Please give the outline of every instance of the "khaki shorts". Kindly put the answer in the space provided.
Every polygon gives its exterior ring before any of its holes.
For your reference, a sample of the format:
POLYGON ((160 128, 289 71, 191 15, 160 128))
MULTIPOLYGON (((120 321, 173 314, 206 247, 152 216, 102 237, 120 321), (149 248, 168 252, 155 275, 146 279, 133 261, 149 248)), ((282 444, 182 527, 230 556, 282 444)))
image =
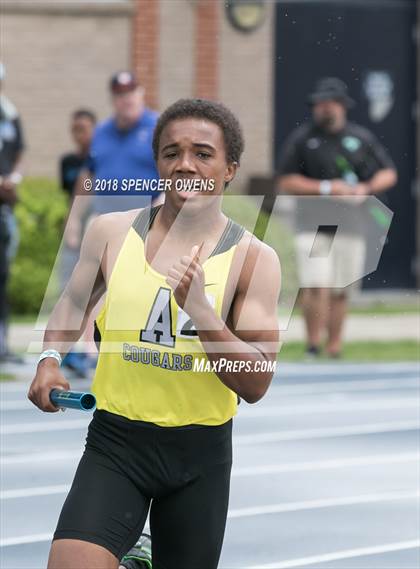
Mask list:
POLYGON ((343 288, 353 284, 352 288, 359 288, 364 271, 366 247, 364 238, 356 235, 341 234, 332 235, 325 233, 301 233, 296 235, 296 245, 299 282, 301 288, 333 288, 337 294, 342 293, 343 288))

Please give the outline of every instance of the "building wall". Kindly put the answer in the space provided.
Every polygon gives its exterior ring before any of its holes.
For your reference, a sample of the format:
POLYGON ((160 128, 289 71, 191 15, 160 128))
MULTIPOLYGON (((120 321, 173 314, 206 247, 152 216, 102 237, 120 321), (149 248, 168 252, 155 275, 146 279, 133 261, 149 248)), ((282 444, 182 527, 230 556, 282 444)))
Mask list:
POLYGON ((30 3, 19 0, 11 2, 2 1, 2 58, 7 70, 5 92, 18 108, 22 116, 28 147, 25 162, 28 175, 56 175, 58 156, 71 148, 68 126, 69 114, 80 106, 91 107, 102 120, 110 111, 107 83, 111 74, 117 70, 129 67, 133 63, 142 81, 149 85, 152 105, 160 111, 180 97, 205 96, 206 88, 210 91, 207 96, 221 100, 235 112, 243 125, 246 139, 246 149, 236 186, 241 190, 249 174, 267 174, 271 173, 272 141, 272 126, 273 4, 267 1, 267 18, 259 29, 249 34, 240 33, 227 22, 223 3, 216 0, 146 0, 140 0, 112 2, 71 2, 63 0, 56 2, 35 1, 30 3), (197 30, 201 30, 205 40, 215 47, 216 58, 211 53, 206 64, 206 47, 197 30), (148 39, 151 23, 158 32, 159 43, 151 45, 148 39), (135 19, 136 6, 142 13, 135 19), (213 43, 211 31, 218 32, 213 43), (134 50, 130 43, 135 37, 134 50), (210 13, 212 21, 206 21, 210 13))
POLYGON ((187 0, 160 0, 160 41, 159 74, 160 94, 159 101, 161 110, 178 99, 192 96, 194 89, 194 27, 195 5, 187 0))
POLYGON ((244 129, 246 148, 235 186, 242 191, 249 176, 255 174, 270 175, 272 170, 273 112, 273 82, 272 78, 273 60, 274 4, 267 1, 267 13, 263 26, 248 35, 234 29, 227 20, 224 9, 224 3, 212 1, 212 5, 217 5, 216 12, 217 21, 205 19, 211 8, 209 0, 160 0, 160 104, 161 110, 179 98, 199 95, 220 100, 232 109, 238 117, 244 129), (205 48, 197 60, 197 52, 203 47, 201 38, 197 30, 202 30, 205 42, 209 40, 207 33, 208 26, 217 31, 216 61, 211 53, 207 62, 205 48), (200 61, 210 74, 197 71, 196 64, 200 61), (215 66, 217 73, 216 79, 213 72, 215 66))
MULTIPOLYGON (((416 110, 417 136, 417 168, 416 170, 417 174, 416 185, 417 207, 417 221, 416 225, 417 229, 416 242, 416 264, 417 286, 420 287, 420 71, 417 74, 417 87, 416 110)), ((416 32, 415 35, 417 46, 417 69, 420 70, 420 0, 417 0, 416 6, 417 10, 416 32)))
POLYGON ((239 185, 243 185, 250 174, 270 175, 272 170, 273 118, 273 81, 274 57, 273 53, 274 37, 274 2, 266 2, 266 19, 260 28, 248 34, 241 33, 232 27, 223 13, 221 19, 220 60, 220 81, 219 98, 236 113, 244 129, 245 141, 246 146, 238 178, 239 185))
POLYGON ((134 9, 131 26, 132 33, 131 58, 131 66, 138 79, 145 88, 146 96, 146 104, 151 108, 159 108, 159 64, 160 42, 160 4, 159 0, 133 0, 132 4, 134 9))
POLYGON ((5 93, 17 107, 22 117, 27 147, 25 159, 25 170, 28 175, 56 176, 58 156, 72 147, 68 131, 69 116, 72 111, 81 106, 92 108, 100 118, 106 117, 110 110, 107 83, 111 74, 118 69, 125 68, 130 58, 130 33, 131 11, 127 10, 127 6, 111 4, 104 9, 94 8, 90 10, 86 1, 83 5, 61 2, 54 7, 47 3, 37 2, 25 5, 4 2, 2 9, 2 60, 6 67, 5 93))

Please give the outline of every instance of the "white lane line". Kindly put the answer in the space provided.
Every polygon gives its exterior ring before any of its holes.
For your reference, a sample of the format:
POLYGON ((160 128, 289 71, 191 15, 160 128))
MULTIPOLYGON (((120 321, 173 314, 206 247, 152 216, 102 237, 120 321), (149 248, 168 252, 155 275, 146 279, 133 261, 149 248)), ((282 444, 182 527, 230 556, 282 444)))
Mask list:
POLYGON ((239 410, 237 417, 255 418, 283 416, 303 414, 307 415, 310 414, 341 413, 345 412, 386 410, 413 409, 420 411, 420 402, 415 398, 405 398, 403 399, 388 399, 382 400, 360 401, 356 402, 350 401, 338 403, 335 402, 316 405, 314 403, 298 405, 290 405, 284 401, 282 405, 258 405, 251 408, 246 407, 239 410))
POLYGON ((245 568, 246 569, 289 569, 297 567, 302 567, 313 564, 351 558, 392 552, 420 548, 420 540, 412 540, 410 541, 405 541, 361 548, 338 551, 306 557, 272 563, 255 565, 245 568))
MULTIPOLYGON (((415 389, 420 388, 420 380, 418 377, 408 378, 395 378, 380 380, 344 380, 336 382, 325 382, 305 383, 297 385, 286 385, 279 383, 273 383, 271 389, 275 391, 280 391, 282 397, 290 395, 314 395, 326 393, 339 392, 377 391, 388 390, 415 389)), ((35 407, 27 400, 25 395, 25 398, 0 402, 0 411, 4 411, 35 410, 35 407)))
POLYGON ((420 490, 409 492, 394 492, 376 493, 350 496, 341 498, 331 498, 285 503, 274 504, 229 510, 227 518, 231 519, 289 512, 303 511, 317 509, 355 505, 402 500, 411 500, 420 496, 420 490))
POLYGON ((335 363, 330 362, 326 363, 284 363, 278 362, 278 368, 286 375, 321 375, 352 374, 359 375, 363 373, 367 375, 389 373, 420 373, 420 366, 417 362, 371 363, 335 363))
POLYGON ((23 399, 14 399, 16 400, 3 401, 0 405, 0 411, 4 412, 7 411, 11 411, 28 410, 35 411, 36 407, 32 403, 27 400, 23 399))
POLYGON ((269 465, 263 465, 248 467, 234 468, 232 472, 232 476, 237 477, 254 476, 281 473, 284 472, 299 472, 350 467, 355 466, 377 465, 388 464, 396 464, 419 461, 420 459, 420 454, 416 453, 398 453, 400 454, 380 455, 365 457, 352 457, 341 459, 318 461, 295 462, 289 463, 269 465))
MULTIPOLYGON (((277 431, 279 432, 267 432, 251 435, 244 435, 234 436, 234 442, 237 444, 253 444, 265 442, 274 442, 284 440, 295 440, 346 436, 415 430, 420 429, 420 421, 398 421, 383 423, 377 423, 339 427, 312 429, 277 431)), ((56 432, 70 430, 86 429, 92 417, 86 419, 51 422, 38 422, 6 425, 0 428, 0 435, 25 434, 39 432, 47 432, 51 431, 56 432)))
POLYGON ((31 464, 34 468, 38 463, 47 462, 56 462, 60 460, 75 460, 81 457, 83 450, 82 446, 79 450, 69 451, 56 451, 50 452, 30 453, 14 454, 7 456, 3 456, 0 458, 1 466, 25 464, 31 464))
POLYGON ((350 426, 338 427, 319 428, 296 430, 289 430, 269 432, 265 432, 249 435, 242 435, 234 436, 234 443, 238 445, 258 444, 283 441, 300 440, 306 440, 322 438, 327 438, 373 434, 410 431, 420 429, 420 421, 396 421, 385 423, 376 423, 350 426))
POLYGON ((53 533, 42 533, 40 534, 34 534, 12 537, 8 538, 0 539, 0 548, 3 547, 35 543, 48 541, 52 541, 53 533))
MULTIPOLYGON (((29 389, 36 367, 36 358, 33 363, 33 367, 31 370, 32 377, 26 381, 5 381, 1 382, 0 387, 0 395, 8 393, 22 393, 25 397, 29 389)), ((82 380, 76 379, 75 384, 83 390, 89 387, 90 383, 86 380, 82 380)))
MULTIPOLYGON (((286 390, 299 391, 306 388, 319 388, 330 387, 334 389, 341 388, 346 390, 356 388, 357 390, 384 389, 414 388, 419 386, 420 378, 420 368, 416 369, 412 368, 407 370, 414 375, 407 377, 400 377, 397 375, 393 377, 384 379, 342 379, 341 381, 332 381, 328 382, 322 381, 302 383, 298 385, 286 385, 282 382, 290 377, 309 377, 311 378, 331 376, 335 376, 339 377, 346 374, 346 369, 327 366, 317 370, 315 366, 311 366, 310 373, 307 367, 302 366, 291 373, 289 369, 284 369, 279 364, 280 370, 273 379, 272 387, 286 390)), ((3 381, 0 385, 0 395, 10 393, 22 394, 22 397, 26 398, 26 394, 29 388, 30 382, 3 383, 3 381)), ((360 378, 362 376, 371 377, 373 373, 377 373, 381 374, 387 372, 396 373, 407 371, 403 369, 395 368, 391 365, 381 370, 373 370, 366 368, 356 370, 352 375, 356 378, 360 378)), ((79 384, 80 388, 88 389, 90 384, 79 384)))
MULTIPOLYGON (((256 418, 270 416, 304 414, 331 413, 375 410, 402 409, 420 409, 420 403, 416 398, 410 397, 411 398, 390 399, 363 401, 354 402, 352 401, 327 403, 316 405, 314 403, 298 405, 290 405, 285 402, 281 405, 266 405, 265 403, 254 405, 250 408, 247 406, 238 412, 238 418, 245 417, 256 418)), ((0 403, 0 412, 15 411, 34 411, 35 407, 29 402, 18 400, 12 400, 0 403)))
POLYGON ((5 500, 19 498, 23 498, 41 496, 51 495, 65 493, 71 488, 69 484, 64 485, 47 486, 24 488, 1 491, 0 494, 0 500, 5 500))
POLYGON ((418 377, 401 379, 395 376, 395 378, 383 380, 345 380, 334 382, 328 382, 304 383, 297 385, 287 385, 279 383, 273 383, 271 388, 279 391, 282 396, 295 394, 306 395, 335 391, 346 391, 344 392, 361 391, 396 390, 403 389, 418 389, 420 386, 420 381, 418 377))
MULTIPOLYGON (((414 452, 410 453, 389 454, 364 457, 352 457, 339 459, 319 461, 294 462, 271 465, 262 465, 250 467, 234 468, 232 472, 232 476, 248 476, 281 472, 292 472, 321 469, 340 468, 350 466, 368 465, 409 462, 420 460, 420 455, 414 452)), ((75 461, 79 459, 84 451, 82 447, 77 450, 71 451, 58 451, 39 453, 27 453, 1 457, 1 466, 10 466, 24 464, 30 464, 35 467, 38 463, 64 461, 75 461)))
MULTIPOLYGON (((416 453, 401 453, 393 455, 378 455, 375 457, 358 457, 346 459, 319 461, 290 463, 274 465, 263 465, 255 467, 234 468, 232 472, 232 477, 255 476, 286 472, 312 471, 316 470, 340 468, 352 466, 415 462, 420 460, 420 455, 416 453)), ((22 488, 0 491, 0 500, 15 499, 59 494, 68 492, 70 488, 70 484, 65 484, 61 485, 55 485, 35 487, 22 488)), ((49 459, 53 460, 54 454, 51 454, 49 459)))
MULTIPOLYGON (((29 388, 30 383, 29 379, 28 382, 2 382, 1 386, 0 387, 0 394, 7 393, 22 393, 26 391, 27 392, 29 388)), ((35 371, 35 366, 34 369, 35 371)))
MULTIPOLYGON (((393 492, 395 493, 372 494, 357 496, 352 496, 340 499, 329 499, 290 503, 231 510, 228 513, 228 518, 232 519, 258 515, 297 511, 304 510, 367 503, 409 499, 420 496, 420 492, 393 492)), ((0 547, 2 547, 46 541, 50 541, 53 535, 49 533, 12 537, 0 540, 0 547)), ((276 564, 263 567, 272 567, 276 569, 280 566, 276 564)))
POLYGON ((68 420, 49 422, 37 422, 3 425, 0 429, 0 435, 23 434, 39 432, 45 432, 52 431, 56 432, 60 431, 69 430, 83 429, 87 427, 92 418, 91 416, 88 419, 68 420))

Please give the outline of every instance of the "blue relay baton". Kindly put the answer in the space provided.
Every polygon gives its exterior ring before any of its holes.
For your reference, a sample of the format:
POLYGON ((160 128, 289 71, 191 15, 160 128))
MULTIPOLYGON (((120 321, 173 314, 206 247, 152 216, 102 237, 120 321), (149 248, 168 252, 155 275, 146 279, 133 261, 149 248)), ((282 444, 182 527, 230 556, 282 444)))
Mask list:
POLYGON ((53 404, 58 407, 70 408, 85 411, 93 411, 96 406, 96 398, 92 393, 86 392, 81 392, 69 391, 57 389, 53 389, 50 393, 50 399, 53 404))

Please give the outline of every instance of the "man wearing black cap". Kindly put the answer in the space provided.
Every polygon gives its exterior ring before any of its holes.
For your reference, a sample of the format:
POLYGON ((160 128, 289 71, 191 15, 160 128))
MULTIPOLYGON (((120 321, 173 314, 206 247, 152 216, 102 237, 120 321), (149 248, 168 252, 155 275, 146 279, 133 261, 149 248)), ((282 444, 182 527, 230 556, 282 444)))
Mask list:
POLYGON ((347 275, 362 275, 365 256, 365 243, 360 231, 348 214, 354 203, 344 199, 325 199, 324 196, 358 196, 358 204, 368 196, 378 194, 390 188, 396 183, 397 175, 394 165, 384 148, 368 130, 347 120, 347 111, 355 104, 348 94, 346 83, 337 78, 324 78, 317 82, 315 90, 307 99, 312 109, 313 121, 299 127, 290 135, 283 148, 280 159, 279 184, 281 191, 307 197, 298 201, 296 212, 298 269, 301 287, 305 289, 302 298, 303 309, 307 332, 307 354, 313 356, 319 355, 324 328, 327 332, 326 352, 332 357, 339 357, 341 349, 343 324, 347 305, 346 289, 340 288, 337 283, 349 280, 347 275), (308 250, 322 259, 322 270, 311 271, 308 261, 308 250), (331 226, 322 224, 324 219, 332 219, 331 226), (334 225, 339 226, 339 231, 335 237, 334 225), (314 237, 317 229, 316 252, 314 237))
POLYGON ((144 89, 138 82, 135 76, 130 71, 122 71, 112 76, 109 84, 114 115, 97 126, 92 142, 90 156, 77 181, 76 194, 84 197, 75 201, 67 224, 65 236, 67 244, 76 250, 80 243, 83 217, 89 206, 94 216, 115 211, 126 211, 131 209, 150 205, 151 199, 160 196, 156 191, 127 191, 129 180, 157 180, 158 176, 153 157, 151 142, 158 114, 145 106, 144 89))

